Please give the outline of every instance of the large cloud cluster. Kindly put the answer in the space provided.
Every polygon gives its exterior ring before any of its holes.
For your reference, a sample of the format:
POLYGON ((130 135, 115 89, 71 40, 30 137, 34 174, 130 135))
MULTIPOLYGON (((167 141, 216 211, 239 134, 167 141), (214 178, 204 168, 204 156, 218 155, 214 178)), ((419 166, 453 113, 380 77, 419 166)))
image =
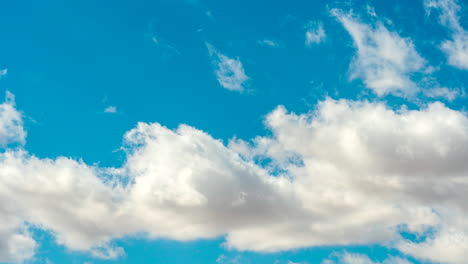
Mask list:
MULTIPOLYGON (((100 258, 114 258, 124 253, 123 249, 113 246, 112 239, 139 233, 151 238, 160 237, 184 241, 226 235, 226 246, 230 248, 267 252, 319 245, 384 244, 420 258, 464 264, 463 255, 468 245, 468 230, 465 221, 468 210, 464 198, 468 184, 468 164, 465 159, 468 148, 468 119, 464 113, 452 110, 440 103, 434 103, 421 110, 390 109, 381 103, 326 99, 309 113, 297 115, 279 107, 267 116, 265 122, 272 136, 257 137, 248 142, 232 139, 228 145, 195 128, 183 125, 173 131, 158 124, 141 123, 125 134, 126 164, 120 168, 98 168, 70 158, 39 159, 20 147, 6 149, 0 156, 0 209, 2 213, 0 261, 19 261, 33 256, 37 244, 28 232, 27 226, 32 225, 52 232, 59 243, 73 250, 88 251, 100 258), (399 235, 403 230, 426 238, 419 242, 406 240, 399 235)), ((0 119, 7 123, 14 115, 0 114, 0 119)))
MULTIPOLYGON (((268 252, 323 245, 382 244, 422 260, 462 264, 468 263, 465 256, 468 249, 468 206, 465 198, 468 188, 468 118, 465 112, 453 110, 438 101, 413 110, 403 107, 392 109, 382 102, 325 99, 307 113, 295 114, 280 106, 265 117, 265 124, 271 133, 267 136, 259 136, 247 141, 232 139, 227 144, 196 128, 184 125, 172 130, 157 123, 140 123, 124 135, 125 164, 118 168, 103 168, 66 157, 46 159, 36 157, 24 148, 26 135, 21 112, 16 109, 13 95, 7 93, 7 98, 0 108, 0 262, 20 262, 33 257, 38 246, 30 230, 30 226, 51 232, 58 243, 72 250, 88 252, 98 258, 113 259, 125 253, 123 248, 115 246, 113 240, 128 236, 137 235, 149 238, 168 238, 182 241, 225 236, 225 246, 232 249, 268 252), (407 239, 402 233, 410 233, 418 239, 407 239)), ((350 68, 352 78, 359 78, 380 97, 390 94, 408 97, 419 93, 421 89, 413 79, 415 74, 430 72, 430 68, 416 50, 411 40, 388 30, 384 23, 365 24, 353 14, 332 9, 334 16, 350 34, 357 51, 350 68)), ((453 40, 446 41, 441 45, 453 67, 465 68, 463 39, 466 32, 460 26, 456 2, 449 0, 426 0, 426 8, 440 10, 439 21, 453 31, 453 40)), ((219 83, 228 90, 243 91, 248 78, 239 59, 228 58, 207 44, 219 83)), ((344 253, 334 259, 329 259, 328 263, 377 263, 362 255, 344 253)), ((425 92, 428 97, 457 97, 449 88, 436 88, 425 92)), ((410 263, 405 259, 393 257, 381 263, 410 263)))

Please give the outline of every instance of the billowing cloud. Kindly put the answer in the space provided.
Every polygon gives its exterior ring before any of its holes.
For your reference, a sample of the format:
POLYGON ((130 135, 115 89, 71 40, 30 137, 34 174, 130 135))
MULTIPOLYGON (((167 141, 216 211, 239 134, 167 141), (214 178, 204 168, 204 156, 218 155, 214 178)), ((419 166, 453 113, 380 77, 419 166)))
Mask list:
MULTIPOLYGON (((393 243, 402 239, 398 237, 399 227, 421 235, 431 226, 440 231, 446 220, 456 215, 445 210, 451 206, 455 212, 465 212, 463 193, 466 185, 467 165, 464 153, 468 150, 468 120, 464 114, 449 109, 439 103, 430 104, 427 108, 416 111, 400 110, 394 111, 375 103, 325 100, 313 113, 300 115, 288 114, 284 108, 279 108, 267 117, 267 124, 273 132, 274 138, 258 137, 254 142, 254 149, 239 141, 231 147, 253 159, 263 158, 274 161, 271 165, 272 170, 287 170, 292 175, 296 197, 300 197, 304 210, 314 216, 294 236, 292 231, 274 237, 271 229, 263 234, 269 236, 268 241, 279 241, 297 246, 301 243, 312 245, 324 244, 393 243), (306 237, 301 242, 301 233, 306 237)), ((251 244, 258 248, 262 244, 261 235, 250 230, 251 244)), ((434 231, 436 240, 440 233, 434 231)), ((459 233, 464 227, 459 225, 459 233)))
POLYGON ((246 83, 249 79, 245 72, 244 68, 239 58, 231 58, 223 54, 213 47, 211 44, 207 43, 207 47, 215 69, 215 74, 220 85, 224 88, 232 91, 243 92, 245 88, 246 83))
POLYGON ((228 145, 193 127, 182 125, 173 130, 156 123, 140 123, 124 135, 124 147, 128 157, 121 168, 103 168, 65 157, 50 159, 38 158, 21 148, 7 149, 0 156, 0 261, 21 261, 32 256, 37 244, 28 232, 30 225, 52 232, 58 243, 72 250, 86 251, 96 257, 112 259, 125 254, 123 248, 116 247, 112 241, 129 235, 142 234, 149 238, 165 238, 183 241, 226 236, 225 246, 234 249, 267 252, 323 245, 383 244, 419 258, 454 263, 466 263, 463 257, 468 247, 468 226, 465 220, 468 213, 465 196, 468 185, 468 119, 464 113, 452 110, 440 103, 433 103, 419 110, 393 110, 380 103, 325 99, 313 111, 303 114, 288 113, 284 107, 279 107, 266 117, 265 122, 272 136, 259 136, 248 142, 232 139, 228 145), (409 241, 399 235, 403 230, 424 238, 420 241, 409 241))
POLYGON ((347 13, 333 8, 332 13, 351 36, 357 51, 350 67, 350 79, 362 79, 367 88, 371 89, 379 96, 390 94, 402 96, 411 96, 418 92, 418 88, 411 78, 414 73, 427 71, 426 62, 419 54, 416 50, 412 41, 408 38, 403 38, 395 32, 389 31, 382 22, 377 20, 371 24, 367 24, 351 13, 347 13))
POLYGON ((468 32, 460 25, 460 7, 455 0, 425 0, 424 4, 428 13, 433 9, 437 9, 439 12, 439 22, 448 29, 451 35, 451 39, 443 41, 440 47, 442 51, 446 54, 449 64, 460 69, 468 69, 468 32))

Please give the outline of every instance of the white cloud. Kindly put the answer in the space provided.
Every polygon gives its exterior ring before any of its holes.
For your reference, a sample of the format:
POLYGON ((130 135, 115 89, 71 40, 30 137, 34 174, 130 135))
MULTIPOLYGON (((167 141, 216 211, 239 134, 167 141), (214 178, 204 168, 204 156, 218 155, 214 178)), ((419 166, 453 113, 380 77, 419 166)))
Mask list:
POLYGON ((153 34, 151 38, 152 42, 159 48, 160 54, 162 59, 167 59, 176 56, 181 56, 182 54, 175 46, 174 44, 163 38, 154 34, 153 34))
POLYGON ((236 255, 235 257, 228 257, 224 255, 221 255, 216 259, 216 263, 223 264, 238 264, 243 263, 240 255, 236 255))
POLYGON ((279 108, 267 117, 267 124, 273 132, 274 138, 258 137, 253 150, 241 142, 230 146, 248 157, 265 157, 275 161, 271 168, 279 167, 293 174, 295 197, 299 197, 304 210, 314 217, 305 221, 306 228, 298 223, 288 228, 281 226, 281 232, 277 233, 275 228, 249 230, 237 238, 236 233, 227 237, 238 247, 244 249, 253 247, 258 250, 276 249, 311 245, 336 244, 385 243, 396 239, 398 226, 405 226, 413 232, 422 232, 429 226, 436 226, 440 220, 435 212, 438 204, 449 198, 451 206, 461 206, 463 199, 459 195, 466 183, 458 177, 466 175, 468 167, 463 157, 468 147, 468 120, 464 114, 448 109, 438 102, 418 111, 402 110, 395 112, 380 104, 371 103, 327 100, 319 105, 318 111, 302 115, 288 114, 283 108, 279 108))
POLYGON ((8 145, 13 143, 17 143, 24 144, 25 140, 26 133, 23 126, 22 114, 16 110, 14 97, 11 93, 7 92, 6 95, 6 101, 0 105, 0 147, 4 147, 8 145))
POLYGON ((68 158, 41 159, 21 149, 7 149, 0 157, 0 262, 30 257, 37 244, 26 231, 25 223, 51 232, 59 243, 72 250, 85 251, 99 258, 116 258, 124 254, 123 248, 113 246, 112 240, 129 235, 142 234, 150 238, 164 238, 184 241, 226 235, 225 246, 229 248, 267 252, 322 245, 348 245, 377 243, 395 247, 418 258, 464 264, 462 257, 468 246, 466 191, 468 187, 468 164, 465 159, 468 148, 468 119, 464 113, 452 110, 437 102, 419 110, 392 110, 380 103, 325 99, 313 112, 297 115, 279 107, 267 116, 265 122, 272 136, 256 137, 251 143, 233 139, 228 146, 197 129, 183 124, 173 131, 158 124, 141 123, 125 134, 126 163, 120 168, 101 168, 68 158), (422 236, 430 229, 431 236, 421 242, 405 241, 398 233, 403 230, 422 236), (255 164, 261 160, 271 162, 263 167, 255 164))
POLYGON ((105 108, 104 111, 106 113, 117 113, 118 111, 117 112, 117 107, 115 106, 109 106, 105 108))
MULTIPOLYGON (((0 224, 6 224, 6 226, 0 227, 0 262, 5 262, 12 263, 10 262, 20 263, 34 256, 37 244, 31 237, 31 235, 20 226, 15 226, 15 230, 13 230, 12 225, 14 225, 15 220, 12 219, 0 219, 0 224)), ((5 218, 8 218, 8 214, 7 217, 1 216, 5 218)))
POLYGON ((309 46, 320 43, 324 41, 326 37, 326 34, 322 23, 314 21, 310 21, 305 27, 306 31, 305 36, 305 45, 309 46))
POLYGON ((371 89, 379 96, 390 94, 402 96, 410 96, 415 94, 418 90, 417 86, 411 79, 412 74, 426 71, 426 61, 419 55, 410 39, 399 36, 396 32, 392 32, 387 29, 382 22, 377 21, 372 25, 366 24, 360 21, 357 17, 350 13, 345 13, 341 10, 333 9, 332 13, 350 34, 354 42, 357 52, 350 67, 351 76, 351 80, 358 78, 362 79, 367 88, 371 89))
POLYGON ((215 74, 220 85, 226 89, 233 91, 241 92, 245 90, 245 86, 249 78, 246 74, 243 66, 239 58, 230 58, 216 50, 212 45, 207 43, 207 47, 215 69, 215 74))
POLYGON ((91 250, 91 255, 97 258, 109 260, 112 260, 117 259, 125 255, 125 252, 123 248, 114 246, 108 244, 101 247, 96 247, 92 249, 91 250))
POLYGON ((450 89, 446 87, 435 87, 437 88, 432 88, 425 90, 424 91, 424 95, 430 98, 443 98, 447 100, 448 101, 452 101, 461 95, 462 95, 460 91, 455 89, 450 89))
POLYGON ((264 46, 276 48, 282 47, 282 46, 278 41, 270 39, 264 38, 266 39, 258 40, 257 42, 259 45, 264 46))
POLYGON ((209 10, 205 12, 205 14, 210 20, 214 21, 216 20, 214 16, 212 11, 209 10))
POLYGON ((391 256, 387 258, 383 261, 382 262, 372 261, 367 255, 354 253, 344 252, 342 253, 336 253, 331 256, 331 258, 326 260, 321 263, 324 264, 411 264, 412 262, 402 258, 391 256))
POLYGON ((468 69, 468 32, 460 25, 460 7, 455 0, 425 0, 424 4, 428 13, 433 9, 437 9, 439 12, 439 22, 449 30, 451 35, 452 40, 446 40, 441 44, 440 48, 446 55, 448 59, 448 63, 453 66, 460 69, 468 69))
MULTIPOLYGON (((424 243, 416 243, 409 241, 403 241, 397 246, 400 251, 426 261, 445 263, 462 264, 468 263, 466 256, 466 252, 468 252, 468 234, 466 230, 466 223, 464 223, 460 226, 453 227, 445 226, 439 231, 438 236, 429 238, 424 243), (461 231, 459 228, 465 229, 461 231)), ((466 214, 465 216, 460 216, 466 219, 466 214)))

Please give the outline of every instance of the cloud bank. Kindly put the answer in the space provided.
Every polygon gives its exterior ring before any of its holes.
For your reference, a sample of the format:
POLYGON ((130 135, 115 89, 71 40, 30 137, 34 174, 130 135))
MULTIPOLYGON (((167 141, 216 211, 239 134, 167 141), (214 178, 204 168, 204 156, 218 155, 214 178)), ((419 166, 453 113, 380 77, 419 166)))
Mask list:
MULTIPOLYGON (((440 103, 433 103, 419 110, 391 110, 381 103, 325 99, 307 114, 293 114, 280 106, 266 117, 265 123, 272 136, 258 136, 250 141, 232 140, 226 145, 200 130, 183 124, 173 131, 157 123, 140 123, 124 135, 124 148, 127 154, 125 165, 119 168, 100 168, 69 158, 41 159, 27 152, 23 147, 5 148, 0 155, 0 210, 2 214, 0 229, 0 262, 19 261, 33 257, 37 244, 27 229, 30 225, 51 232, 59 243, 71 250, 86 251, 97 257, 111 259, 124 255, 124 249, 114 246, 112 240, 138 234, 150 238, 165 238, 183 241, 225 236, 225 247, 241 250, 268 252, 323 245, 383 244, 422 259, 455 263, 466 263, 463 257, 468 247, 468 227, 465 221, 468 210, 465 199, 468 182, 468 164, 465 159, 468 148, 468 119, 464 113, 452 110, 440 103), (407 240, 399 234, 404 231, 426 238, 420 241, 407 240)), ((12 120, 21 125, 20 115, 10 100, 1 105, 9 111, 0 112, 0 127, 7 127, 12 120)), ((24 137, 11 137, 12 133, 25 133, 19 124, 8 133, 1 133, 1 142, 23 141, 24 137)))

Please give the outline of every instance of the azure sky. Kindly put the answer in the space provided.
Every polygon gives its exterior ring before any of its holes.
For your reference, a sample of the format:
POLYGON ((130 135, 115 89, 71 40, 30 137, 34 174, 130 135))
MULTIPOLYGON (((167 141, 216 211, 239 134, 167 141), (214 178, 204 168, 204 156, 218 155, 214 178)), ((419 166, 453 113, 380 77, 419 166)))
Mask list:
POLYGON ((117 263, 316 264, 408 264, 431 263, 466 264, 468 248, 468 117, 466 112, 468 79, 468 2, 459 0, 314 1, 116 0, 51 0, 45 1, 21 0, 4 2, 0 9, 0 254, 0 263, 79 264, 117 263))

